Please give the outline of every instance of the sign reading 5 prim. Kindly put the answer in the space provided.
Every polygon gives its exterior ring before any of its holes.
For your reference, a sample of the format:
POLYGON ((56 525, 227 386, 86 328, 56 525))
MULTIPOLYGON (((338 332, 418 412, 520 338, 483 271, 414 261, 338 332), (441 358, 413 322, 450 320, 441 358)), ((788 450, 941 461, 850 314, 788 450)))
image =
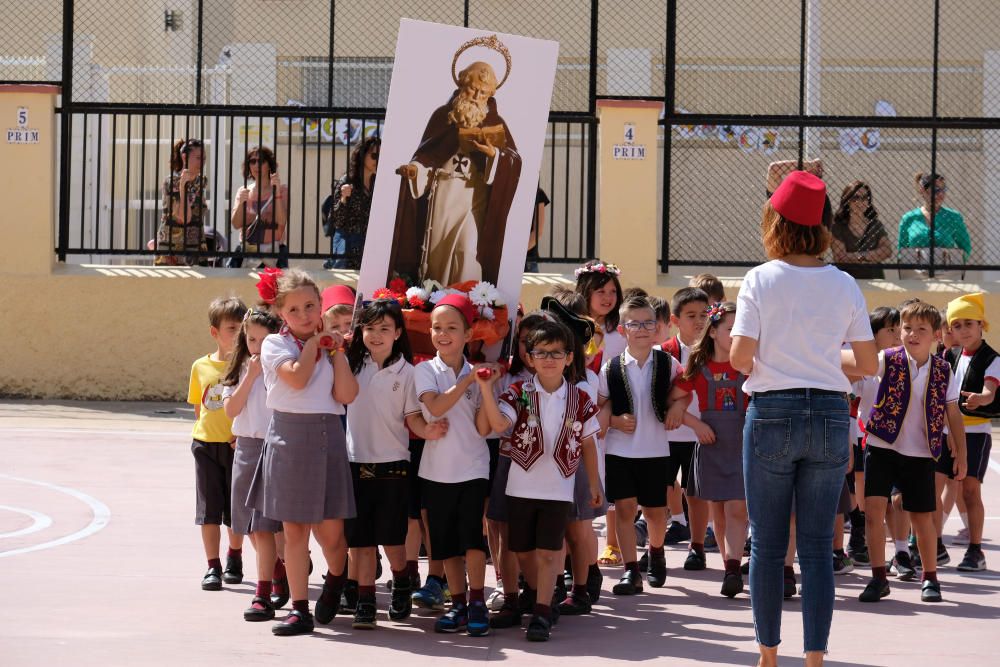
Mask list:
POLYGON ((28 128, 28 107, 18 107, 16 117, 17 127, 7 129, 6 134, 6 142, 9 144, 35 144, 39 143, 40 135, 39 129, 28 128))

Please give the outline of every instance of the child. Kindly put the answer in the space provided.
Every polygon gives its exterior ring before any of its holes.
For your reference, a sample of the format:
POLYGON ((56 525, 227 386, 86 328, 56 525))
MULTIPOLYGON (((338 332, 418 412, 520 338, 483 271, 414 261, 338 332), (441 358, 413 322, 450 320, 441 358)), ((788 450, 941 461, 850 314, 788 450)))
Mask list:
POLYGON ((432 359, 416 365, 415 388, 427 421, 448 417, 448 431, 442 437, 426 440, 419 471, 422 482, 422 500, 426 509, 431 557, 443 561, 452 596, 452 608, 435 622, 435 631, 449 633, 465 630, 471 636, 486 636, 490 628, 484 593, 486 555, 488 548, 483 537, 483 517, 489 485, 489 452, 485 439, 488 429, 477 429, 476 414, 481 398, 473 367, 465 358, 465 348, 471 337, 471 327, 475 317, 475 308, 464 294, 451 294, 442 298, 431 312, 431 341, 438 354, 432 359), (466 603, 466 571, 468 575, 469 597, 466 603))
MULTIPOLYGON (((958 507, 963 527, 959 532, 959 537, 964 533, 964 544, 968 545, 968 516, 960 491, 961 483, 949 478, 947 474, 938 471, 936 475, 937 489, 937 495, 940 500, 940 512, 936 513, 935 519, 938 536, 938 548, 937 563, 939 567, 950 563, 950 556, 944 544, 943 537, 944 525, 953 508, 958 507)), ((936 354, 944 358, 947 352, 951 349, 957 357, 962 348, 955 343, 954 336, 947 322, 947 308, 940 310, 942 319, 941 339, 936 354)), ((950 451, 954 451, 954 446, 950 434, 946 433, 948 447, 950 451)), ((962 543, 956 538, 952 544, 958 544, 962 543)))
POLYGON ((348 336, 352 333, 351 328, 355 305, 356 296, 354 291, 348 285, 333 285, 324 289, 321 296, 324 327, 328 330, 340 332, 343 336, 348 336))
POLYGON ((670 447, 663 427, 670 384, 679 371, 679 364, 664 352, 654 349, 655 314, 645 298, 635 298, 625 302, 620 309, 621 324, 619 328, 626 338, 627 348, 620 355, 608 358, 602 368, 599 380, 599 402, 602 409, 610 411, 610 428, 606 437, 607 496, 616 506, 616 525, 626 570, 612 591, 617 595, 632 595, 642 591, 643 586, 636 556, 636 542, 633 522, 638 506, 642 505, 649 531, 649 551, 648 582, 654 589, 664 585, 666 574, 663 541, 666 525, 666 486, 663 481, 668 478, 670 447))
POLYGON ((229 545, 225 570, 223 571, 219 555, 221 532, 220 525, 231 526, 231 487, 233 463, 233 439, 230 419, 223 409, 223 386, 221 381, 241 327, 246 307, 238 298, 232 297, 215 299, 209 306, 210 333, 218 348, 212 353, 196 360, 192 365, 189 383, 188 403, 193 405, 196 421, 193 428, 191 449, 195 461, 196 483, 196 525, 201 526, 201 536, 209 567, 200 584, 203 590, 221 590, 223 581, 230 584, 240 583, 243 579, 242 556, 242 536, 228 529, 229 545))
POLYGON ((285 560, 293 607, 291 613, 271 630, 277 635, 288 636, 313 632, 314 624, 308 601, 309 533, 313 534, 323 550, 327 565, 325 582, 315 610, 315 620, 326 625, 336 616, 344 580, 347 546, 344 537, 344 520, 355 516, 355 504, 345 439, 340 416, 358 394, 358 384, 342 351, 343 335, 323 329, 320 291, 310 276, 301 270, 286 270, 277 280, 275 307, 284 324, 281 333, 269 335, 264 341, 261 356, 268 406, 274 411, 265 440, 265 454, 253 482, 249 498, 254 507, 268 517, 282 522, 285 536, 285 560))
POLYGON ((900 312, 903 348, 891 348, 879 353, 879 388, 868 420, 865 471, 866 534, 871 558, 873 577, 859 597, 861 602, 876 602, 890 593, 884 557, 886 508, 894 487, 902 491, 902 508, 908 513, 916 535, 924 566, 921 600, 934 603, 942 599, 936 573, 936 534, 933 518, 937 501, 935 494, 935 462, 942 453, 946 420, 957 446, 956 477, 964 477, 964 432, 958 405, 958 385, 946 361, 931 354, 940 324, 940 314, 932 305, 918 301, 904 306, 900 312))
POLYGON ((533 379, 512 384, 497 403, 490 388, 498 374, 478 378, 483 404, 477 420, 498 433, 513 428, 512 443, 509 453, 512 463, 506 489, 508 506, 510 547, 518 556, 526 573, 527 585, 523 595, 538 598, 526 632, 528 641, 547 641, 552 625, 551 593, 555 582, 557 567, 561 569, 563 542, 574 499, 577 469, 582 458, 588 479, 591 506, 597 507, 602 503, 594 438, 600 427, 596 419, 597 409, 583 390, 571 384, 575 343, 572 333, 561 323, 545 322, 531 332, 527 343, 535 371, 533 379))
MULTIPOLYGON (((688 537, 691 541, 688 555, 684 563, 684 570, 702 570, 706 568, 705 549, 714 547, 714 539, 710 542, 708 529, 710 508, 707 503, 697 498, 688 497, 689 530, 684 527, 681 490, 687 488, 690 477, 691 462, 697 440, 696 434, 690 427, 682 426, 669 433, 671 457, 666 479, 669 489, 668 503, 671 510, 669 543, 676 544, 688 537), (681 475, 681 488, 674 486, 678 471, 681 475)), ((678 333, 664 342, 661 349, 670 354, 682 367, 687 364, 692 349, 704 332, 709 304, 708 294, 697 288, 689 287, 678 290, 671 299, 671 324, 677 328, 678 333)), ((700 416, 697 402, 691 401, 688 410, 695 419, 700 416)))
MULTIPOLYGON (((956 343, 962 347, 962 355, 946 354, 961 390, 962 401, 960 407, 965 427, 968 477, 961 481, 961 492, 968 516, 969 544, 964 557, 957 569, 965 572, 986 570, 985 557, 981 546, 985 512, 982 499, 981 488, 989 461, 991 446, 991 419, 1000 416, 1000 397, 996 394, 1000 382, 1000 357, 983 339, 983 332, 990 328, 985 318, 983 294, 977 293, 963 296, 948 302, 947 319, 956 343)), ((938 471, 948 473, 946 453, 938 471)))
POLYGON ((698 288, 705 292, 712 303, 721 303, 726 301, 724 287, 720 279, 710 273, 703 273, 691 278, 689 282, 689 287, 698 288))
POLYGON ((379 299, 365 307, 360 315, 347 356, 359 387, 358 396, 348 409, 347 449, 350 460, 357 517, 345 522, 351 563, 357 571, 359 593, 353 624, 356 629, 373 629, 376 624, 375 584, 376 548, 383 545, 392 570, 392 598, 389 611, 390 620, 404 620, 411 613, 411 592, 405 545, 408 526, 410 458, 408 427, 425 437, 438 438, 447 433, 447 421, 425 424, 413 388, 413 365, 402 312, 396 300, 379 299))
POLYGON ((232 532, 242 535, 249 535, 256 553, 258 579, 254 597, 249 608, 244 611, 244 619, 248 621, 265 621, 275 618, 275 606, 271 599, 273 588, 270 574, 278 562, 275 533, 281 530, 281 523, 265 517, 247 505, 247 498, 254 473, 263 453, 265 437, 271 417, 271 411, 266 404, 266 393, 261 374, 260 354, 263 341, 270 334, 277 333, 280 327, 279 319, 267 310, 249 309, 244 318, 236 344, 236 348, 224 378, 223 402, 226 415, 233 420, 232 431, 237 440, 232 473, 232 532))
POLYGON ((723 539, 725 571, 721 594, 731 598, 744 591, 740 565, 747 534, 748 519, 743 480, 742 449, 747 400, 741 389, 745 377, 728 362, 732 342, 731 333, 735 320, 736 304, 728 302, 714 304, 708 312, 708 328, 693 350, 683 373, 677 380, 671 393, 671 413, 680 412, 696 433, 698 444, 694 452, 688 498, 710 502, 713 517, 723 539), (697 395, 700 418, 693 417, 685 409, 685 399, 693 392, 697 395))

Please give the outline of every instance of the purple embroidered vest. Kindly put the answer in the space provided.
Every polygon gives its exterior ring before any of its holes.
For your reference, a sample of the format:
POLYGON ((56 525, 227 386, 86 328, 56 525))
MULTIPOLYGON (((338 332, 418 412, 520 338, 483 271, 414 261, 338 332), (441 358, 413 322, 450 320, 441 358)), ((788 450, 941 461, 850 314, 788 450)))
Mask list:
MULTIPOLYGON (((887 349, 884 354, 885 370, 866 427, 867 432, 890 444, 895 444, 909 405, 911 394, 911 380, 907 356, 903 347, 887 349)), ((949 380, 950 367, 946 361, 932 354, 926 393, 923 401, 925 426, 930 454, 937 461, 942 451, 946 413, 946 398, 949 380)))

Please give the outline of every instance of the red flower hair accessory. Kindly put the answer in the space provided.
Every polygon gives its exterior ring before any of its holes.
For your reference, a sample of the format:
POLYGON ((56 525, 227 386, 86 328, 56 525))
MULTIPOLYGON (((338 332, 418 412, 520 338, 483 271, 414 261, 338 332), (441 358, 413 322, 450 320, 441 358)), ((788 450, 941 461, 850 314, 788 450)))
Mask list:
POLYGON ((256 287, 261 301, 270 305, 274 305, 277 295, 277 280, 283 273, 281 269, 268 267, 259 273, 259 278, 256 287))

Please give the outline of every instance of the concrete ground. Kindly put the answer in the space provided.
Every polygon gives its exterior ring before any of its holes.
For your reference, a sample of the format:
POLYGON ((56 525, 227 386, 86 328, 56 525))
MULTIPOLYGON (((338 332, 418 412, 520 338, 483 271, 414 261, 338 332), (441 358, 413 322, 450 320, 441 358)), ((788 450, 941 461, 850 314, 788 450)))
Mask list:
MULTIPOLYGON (((606 568, 605 593, 591 616, 563 619, 547 644, 528 644, 520 632, 509 629, 481 639, 432 633, 433 616, 419 615, 404 623, 391 623, 384 615, 389 596, 379 586, 380 624, 376 631, 353 631, 347 618, 338 618, 309 637, 276 638, 265 624, 245 623, 241 613, 253 594, 253 566, 248 562, 248 581, 219 592, 201 592, 199 582, 205 568, 198 531, 193 524, 194 496, 189 434, 193 416, 188 406, 157 404, 0 402, 0 580, 7 603, 0 608, 0 665, 91 665, 316 664, 323 660, 409 665, 494 661, 549 665, 667 660, 670 665, 754 665, 756 656, 748 597, 720 597, 721 563, 717 554, 709 555, 710 570, 693 574, 682 571, 683 547, 668 551, 668 586, 633 598, 616 598, 608 591, 619 573, 606 568)), ((985 490, 987 513, 985 548, 992 571, 961 575, 954 569, 964 547, 951 546, 952 565, 940 571, 945 602, 934 605, 919 602, 919 582, 892 584, 892 595, 875 606, 856 602, 869 573, 862 570, 837 578, 837 597, 828 664, 837 666, 954 665, 990 662, 1000 608, 1000 508, 999 455, 995 453, 985 490)), ((801 603, 798 597, 784 604, 782 664, 802 665, 801 603)), ((311 578, 312 599, 319 595, 321 564, 311 578)), ((956 517, 946 525, 946 544, 960 525, 956 517)))

